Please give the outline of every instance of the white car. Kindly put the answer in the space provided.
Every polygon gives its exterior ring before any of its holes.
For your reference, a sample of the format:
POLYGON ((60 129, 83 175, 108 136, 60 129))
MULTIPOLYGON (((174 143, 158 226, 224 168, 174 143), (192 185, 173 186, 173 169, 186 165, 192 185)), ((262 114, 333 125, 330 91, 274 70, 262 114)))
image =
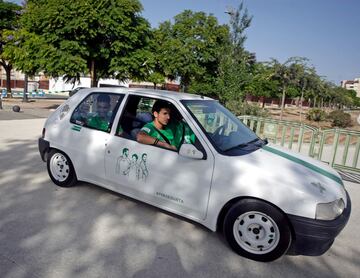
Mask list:
POLYGON ((48 174, 56 185, 66 187, 73 186, 80 180, 98 185, 198 222, 212 231, 221 230, 232 249, 242 256, 259 261, 272 261, 285 254, 320 255, 329 249, 335 238, 345 226, 350 216, 351 204, 349 196, 338 173, 323 163, 269 144, 266 140, 262 140, 217 101, 203 96, 156 90, 115 88, 93 88, 80 91, 61 105, 46 121, 39 143, 39 149, 42 159, 47 162, 48 174), (167 101, 172 108, 170 121, 174 124, 185 123, 192 133, 193 139, 191 143, 183 140, 177 151, 136 142, 137 134, 144 125, 152 121, 151 108, 157 99, 167 101), (101 107, 103 99, 108 100, 108 105, 101 107))

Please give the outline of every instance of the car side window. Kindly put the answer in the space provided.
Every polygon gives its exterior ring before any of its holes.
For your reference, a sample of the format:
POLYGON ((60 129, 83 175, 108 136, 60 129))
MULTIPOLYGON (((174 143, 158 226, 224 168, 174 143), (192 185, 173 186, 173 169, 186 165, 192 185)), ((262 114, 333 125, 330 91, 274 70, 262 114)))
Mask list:
POLYGON ((179 149, 183 143, 188 143, 196 145, 197 139, 191 129, 175 106, 171 104, 170 120, 165 130, 160 130, 161 135, 158 130, 152 127, 154 117, 152 111, 154 105, 157 99, 146 97, 133 95, 129 95, 127 102, 118 123, 116 135, 125 138, 136 141, 138 133, 149 127, 152 131, 147 134, 162 141, 166 140, 163 136, 170 138, 171 144, 172 145, 179 149))
POLYGON ((102 93, 93 93, 86 97, 75 109, 71 117, 70 122, 75 124, 94 129, 106 132, 110 132, 114 118, 124 96, 120 94, 102 93))
POLYGON ((136 140, 137 134, 144 125, 152 121, 153 119, 151 111, 155 100, 147 97, 143 97, 139 96, 129 95, 127 102, 121 116, 119 123, 118 123, 116 135, 129 139, 136 140))

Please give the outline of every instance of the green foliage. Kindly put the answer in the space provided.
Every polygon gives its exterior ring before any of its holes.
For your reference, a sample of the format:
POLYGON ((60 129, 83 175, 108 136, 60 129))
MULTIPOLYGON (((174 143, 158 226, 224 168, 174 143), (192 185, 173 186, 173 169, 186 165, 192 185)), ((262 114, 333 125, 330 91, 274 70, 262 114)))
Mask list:
POLYGON ((250 85, 254 77, 253 72, 256 65, 256 55, 245 50, 244 45, 246 38, 245 31, 250 26, 252 19, 242 2, 236 10, 231 9, 227 12, 230 16, 230 23, 229 44, 224 47, 223 50, 220 61, 218 74, 215 80, 215 85, 217 97, 222 103, 226 103, 230 101, 244 101, 246 90, 250 85))
POLYGON ((332 126, 334 127, 338 127, 345 128, 351 126, 352 126, 352 124, 351 115, 340 110, 336 110, 331 112, 330 112, 328 117, 332 122, 332 126))
POLYGON ((291 92, 293 96, 296 95, 298 90, 295 88, 298 86, 300 77, 301 77, 304 70, 305 70, 306 66, 307 59, 303 57, 291 57, 283 63, 281 63, 275 59, 271 59, 271 61, 266 65, 271 68, 273 73, 271 78, 279 83, 280 87, 279 93, 281 93, 282 98, 280 119, 282 119, 286 96, 291 92))
POLYGON ((217 20, 214 16, 206 14, 202 12, 193 12, 189 10, 185 11, 175 16, 173 24, 169 21, 161 23, 156 31, 157 43, 159 44, 157 48, 157 53, 161 53, 158 57, 166 76, 173 78, 180 78, 181 84, 185 91, 188 91, 189 86, 192 82, 205 83, 205 81, 217 74, 220 57, 223 51, 224 46, 228 44, 229 39, 228 28, 226 25, 219 25, 217 20))
POLYGON ((326 112, 324 110, 317 108, 313 108, 308 111, 307 118, 309 120, 319 122, 325 120, 327 115, 326 116, 326 112))
POLYGON ((279 89, 279 85, 278 81, 272 79, 272 72, 270 68, 265 66, 263 63, 255 63, 252 73, 252 77, 251 82, 249 82, 245 88, 246 93, 253 96, 264 97, 277 97, 279 89))
POLYGON ((149 52, 147 46, 149 41, 150 31, 149 23, 139 15, 142 9, 140 2, 136 0, 132 1, 124 0, 113 1, 109 0, 98 1, 80 0, 76 1, 66 0, 28 0, 21 21, 22 29, 16 38, 18 53, 25 52, 27 57, 25 62, 21 54, 15 54, 17 68, 28 71, 28 63, 38 64, 35 68, 29 70, 42 71, 46 74, 55 77, 65 75, 68 80, 77 80, 81 75, 90 73, 95 84, 100 77, 112 77, 123 80, 135 77, 139 78, 148 74, 148 69, 144 66, 149 52))
POLYGON ((19 12, 21 8, 20 6, 14 3, 6 2, 2 0, 0 0, 0 32, 3 30, 9 30, 14 28, 17 24, 17 19, 19 12))
POLYGON ((261 117, 267 117, 269 114, 268 110, 260 107, 257 105, 248 104, 247 102, 243 102, 232 100, 229 101, 224 105, 233 113, 238 116, 243 115, 251 115, 261 117))
POLYGON ((231 29, 230 37, 232 49, 232 55, 234 59, 239 59, 243 58, 244 46, 245 40, 246 42, 247 37, 245 33, 246 29, 250 27, 253 17, 249 15, 247 8, 244 7, 244 3, 242 1, 239 6, 236 10, 232 8, 227 12, 230 16, 230 31, 231 29))
POLYGON ((18 27, 18 19, 21 7, 17 4, 6 2, 0 0, 0 64, 5 70, 7 74, 7 88, 8 92, 11 92, 10 81, 10 74, 13 66, 12 64, 12 60, 5 56, 4 50, 9 42, 12 38, 8 31, 13 30, 18 27))

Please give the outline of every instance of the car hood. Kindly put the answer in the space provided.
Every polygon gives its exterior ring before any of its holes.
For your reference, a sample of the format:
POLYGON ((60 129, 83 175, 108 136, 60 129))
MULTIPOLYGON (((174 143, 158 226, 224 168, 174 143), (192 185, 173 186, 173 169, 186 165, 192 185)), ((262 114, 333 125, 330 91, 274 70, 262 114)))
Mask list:
POLYGON ((342 180, 339 174, 332 168, 322 162, 298 153, 292 152, 284 148, 270 144, 264 146, 252 154, 263 161, 269 161, 263 166, 267 171, 267 172, 282 178, 289 184, 295 185, 300 189, 312 195, 317 195, 319 200, 326 202, 330 202, 341 197, 346 204, 346 194, 342 180))
MULTIPOLYGON (((271 144, 267 144, 257 150, 246 155, 238 156, 224 156, 218 160, 213 180, 215 184, 228 185, 229 199, 240 194, 268 200, 280 207, 288 207, 287 211, 295 213, 295 207, 308 211, 308 215, 314 212, 313 208, 318 203, 324 203, 331 202, 342 197, 346 205, 347 200, 344 186, 340 176, 335 170, 322 162, 271 144)), ((219 190, 223 190, 223 187, 219 187, 219 190)))

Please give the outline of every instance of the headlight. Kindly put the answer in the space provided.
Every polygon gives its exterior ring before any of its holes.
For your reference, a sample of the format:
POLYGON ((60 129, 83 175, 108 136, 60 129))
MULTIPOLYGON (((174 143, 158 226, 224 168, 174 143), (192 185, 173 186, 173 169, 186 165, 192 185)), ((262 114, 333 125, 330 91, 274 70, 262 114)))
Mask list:
POLYGON ((343 199, 338 199, 334 201, 327 203, 321 203, 317 204, 316 211, 316 219, 321 220, 332 220, 336 218, 340 215, 341 215, 345 207, 345 203, 344 203, 343 199))

